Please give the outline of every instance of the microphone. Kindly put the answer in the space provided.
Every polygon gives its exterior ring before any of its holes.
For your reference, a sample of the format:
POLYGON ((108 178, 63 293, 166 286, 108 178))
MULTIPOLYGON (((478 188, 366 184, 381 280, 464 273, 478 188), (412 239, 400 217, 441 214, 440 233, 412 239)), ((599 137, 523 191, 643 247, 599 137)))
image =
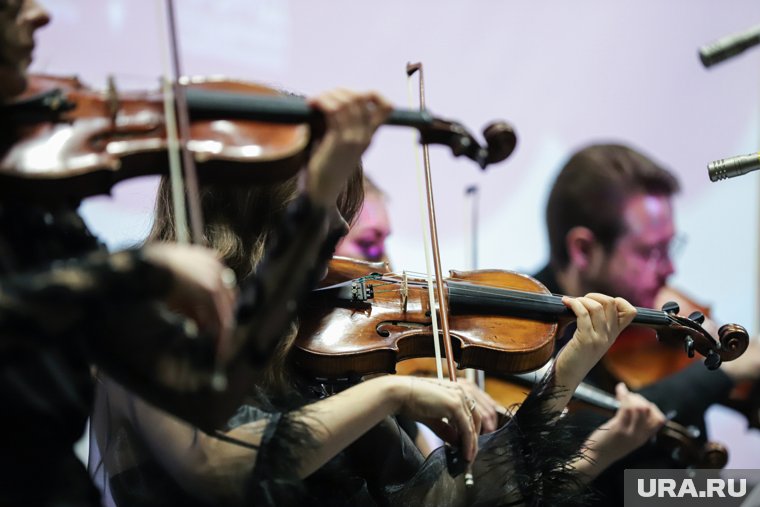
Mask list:
POLYGON ((711 181, 715 182, 721 180, 738 176, 760 169, 760 152, 750 154, 732 157, 711 162, 708 166, 708 173, 711 181))
POLYGON ((760 44, 760 24, 743 32, 724 37, 704 46, 699 49, 699 56, 704 67, 708 68, 715 64, 719 63, 741 53, 751 47, 760 44))

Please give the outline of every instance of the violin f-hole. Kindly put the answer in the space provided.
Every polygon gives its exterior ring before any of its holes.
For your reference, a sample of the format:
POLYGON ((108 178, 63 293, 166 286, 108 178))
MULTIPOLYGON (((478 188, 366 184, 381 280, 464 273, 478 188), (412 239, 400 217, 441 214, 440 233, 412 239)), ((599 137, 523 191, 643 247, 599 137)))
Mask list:
POLYGON ((390 321, 382 321, 377 324, 376 331, 379 335, 385 338, 390 337, 394 330, 393 328, 400 328, 402 332, 410 330, 416 330, 428 328, 432 326, 431 322, 390 321))

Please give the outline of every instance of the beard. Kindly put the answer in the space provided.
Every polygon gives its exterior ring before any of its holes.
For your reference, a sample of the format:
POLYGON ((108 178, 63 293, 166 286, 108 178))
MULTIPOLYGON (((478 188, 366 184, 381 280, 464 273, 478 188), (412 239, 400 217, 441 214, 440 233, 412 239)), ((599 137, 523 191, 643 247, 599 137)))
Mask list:
POLYGON ((587 277, 582 282, 584 293, 592 292, 596 292, 614 297, 620 297, 625 299, 634 306, 645 308, 652 308, 654 303, 655 298, 661 286, 653 289, 638 287, 632 284, 626 284, 613 280, 610 276, 600 275, 602 276, 587 277))

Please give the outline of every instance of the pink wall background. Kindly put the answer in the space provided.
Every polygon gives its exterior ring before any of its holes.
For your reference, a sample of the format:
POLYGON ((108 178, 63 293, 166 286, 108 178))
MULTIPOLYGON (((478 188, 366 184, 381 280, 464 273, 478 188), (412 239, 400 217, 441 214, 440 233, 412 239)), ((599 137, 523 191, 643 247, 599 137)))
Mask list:
MULTIPOLYGON (((431 148, 444 264, 449 268, 469 267, 468 205, 463 190, 470 184, 480 185, 480 266, 532 271, 541 266, 548 254, 542 219, 548 185, 570 151, 593 140, 617 140, 632 143, 676 171, 684 187, 677 202, 678 224, 690 239, 672 282, 713 305, 717 320, 738 322, 757 333, 758 174, 715 184, 708 181, 705 166, 710 160, 759 150, 760 48, 707 71, 695 56, 699 45, 760 23, 760 4, 755 0, 674 0, 534 2, 386 0, 382 2, 282 0, 177 0, 184 65, 187 74, 219 74, 267 82, 310 94, 335 86, 377 89, 401 106, 407 106, 406 61, 424 62, 429 109, 442 116, 456 118, 476 132, 492 119, 506 119, 515 125, 520 138, 517 152, 506 162, 483 173, 465 160, 454 160, 444 148, 431 148)), ((53 13, 54 23, 40 33, 34 70, 65 74, 75 72, 96 88, 112 73, 121 87, 155 87, 161 68, 159 2, 152 0, 43 0, 53 13)), ((412 132, 387 128, 380 133, 366 158, 367 171, 389 193, 394 231, 388 247, 396 268, 423 270, 412 132)), ((82 208, 93 228, 115 248, 139 241, 149 226, 154 180, 131 181, 115 189, 113 197, 92 198, 82 208)), ((760 439, 727 410, 711 410, 710 421, 713 438, 730 442, 733 467, 759 467, 760 439)))

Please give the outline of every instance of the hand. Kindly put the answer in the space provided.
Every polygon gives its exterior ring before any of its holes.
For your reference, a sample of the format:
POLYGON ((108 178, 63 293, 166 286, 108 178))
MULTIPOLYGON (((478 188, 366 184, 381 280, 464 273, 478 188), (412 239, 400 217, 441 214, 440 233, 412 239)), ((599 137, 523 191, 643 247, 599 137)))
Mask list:
POLYGON ((236 351, 231 342, 235 320, 235 303, 237 295, 232 272, 221 263, 213 251, 199 246, 164 243, 154 243, 143 248, 143 256, 147 261, 171 271, 174 283, 166 299, 169 308, 194 320, 202 330, 217 338, 217 360, 221 364, 226 364, 233 356, 236 351))
POLYGON ((460 446, 467 461, 473 461, 477 453, 477 436, 480 432, 481 422, 480 414, 473 405, 474 401, 460 384, 446 381, 440 382, 436 380, 414 377, 396 377, 408 383, 408 392, 399 409, 399 413, 413 419, 424 423, 443 440, 452 444, 460 446), (447 422, 443 422, 443 418, 447 418, 447 422))
POLYGON ((309 100, 309 104, 324 113, 326 130, 313 151, 308 165, 307 178, 307 191, 314 202, 329 208, 333 207, 340 192, 345 185, 346 181, 355 171, 363 153, 368 146, 375 131, 385 120, 392 108, 381 96, 374 92, 358 93, 343 89, 336 89, 309 100))
POLYGON ((585 297, 575 298, 563 297, 562 302, 575 313, 577 320, 577 328, 572 338, 559 354, 556 366, 558 383, 568 389, 574 389, 577 385, 608 350, 622 330, 632 321, 636 314, 635 308, 624 299, 590 292, 585 297))
POLYGON ((625 384, 619 383, 616 387, 616 397, 620 403, 620 407, 614 417, 598 428, 590 437, 588 443, 589 448, 594 455, 594 459, 605 464, 610 464, 638 448, 649 440, 666 423, 666 418, 657 406, 638 394, 629 392, 625 384))
POLYGON ((499 416, 506 413, 506 409, 495 401, 489 394, 467 379, 459 378, 457 382, 464 390, 466 394, 476 402, 476 411, 480 417, 481 423, 480 434, 485 434, 490 433, 498 429, 499 416))

